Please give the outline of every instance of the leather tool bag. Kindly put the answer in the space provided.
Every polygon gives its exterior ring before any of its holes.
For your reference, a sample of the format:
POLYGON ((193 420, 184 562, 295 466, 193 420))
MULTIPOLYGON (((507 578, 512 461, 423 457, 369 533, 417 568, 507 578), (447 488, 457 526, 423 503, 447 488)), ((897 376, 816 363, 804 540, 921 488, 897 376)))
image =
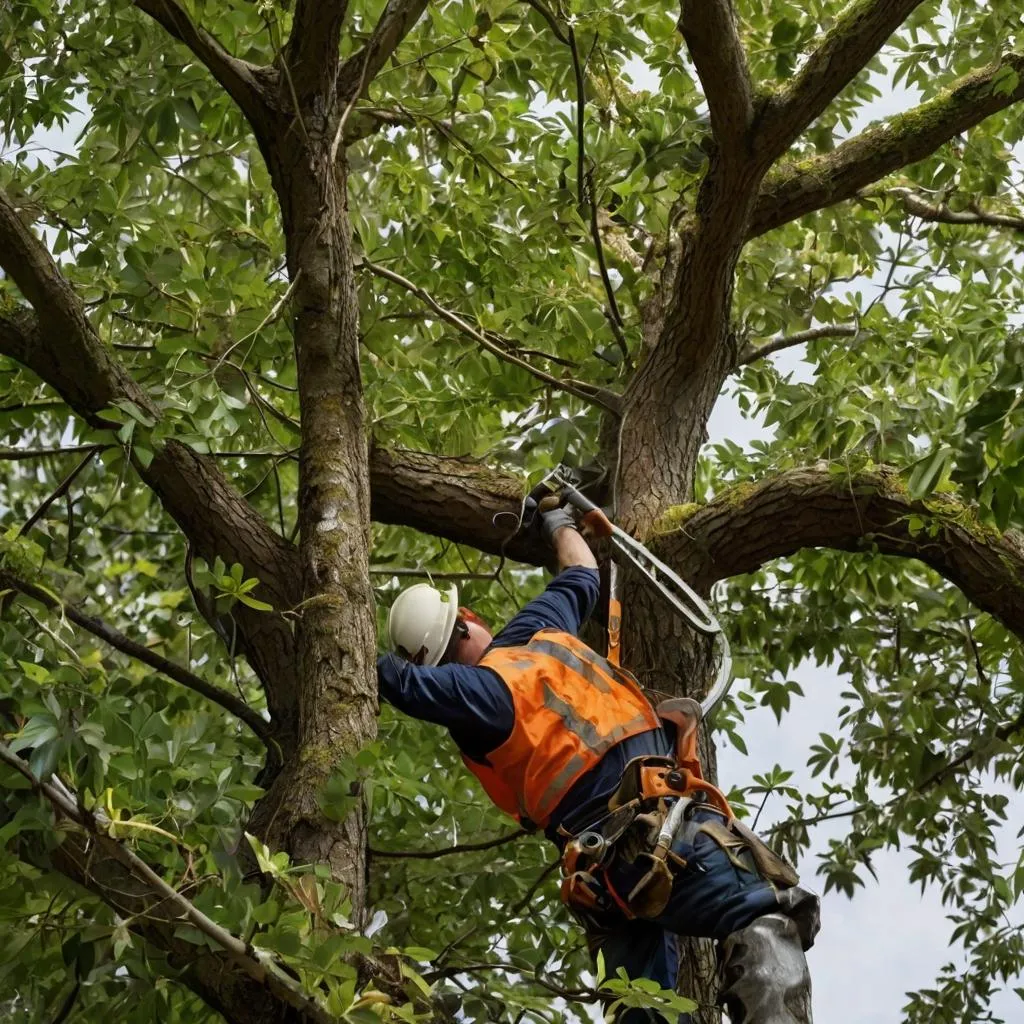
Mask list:
POLYGON ((698 830, 710 836, 726 853, 736 865, 746 870, 753 868, 761 877, 782 889, 796 886, 800 880, 796 870, 750 829, 735 818, 722 822, 712 819, 701 823, 698 830), (745 852, 749 854, 752 864, 744 863, 740 856, 745 852))

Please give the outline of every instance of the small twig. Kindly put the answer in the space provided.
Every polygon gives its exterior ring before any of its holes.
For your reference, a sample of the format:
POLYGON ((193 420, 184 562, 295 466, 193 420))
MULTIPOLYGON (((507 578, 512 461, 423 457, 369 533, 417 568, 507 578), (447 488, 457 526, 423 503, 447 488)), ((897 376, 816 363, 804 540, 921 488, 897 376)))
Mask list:
POLYGON ((589 214, 591 235, 593 241, 601 279, 609 305, 607 320, 622 354, 624 366, 628 369, 633 368, 624 331, 624 323, 617 302, 613 285, 610 278, 604 251, 604 247, 599 224, 597 203, 592 172, 588 172, 587 177, 590 195, 589 214))
MULTIPOLYGON (((571 53, 576 89, 576 131, 577 153, 576 179, 577 183, 577 205, 582 216, 588 200, 585 181, 585 134, 586 96, 584 75, 573 28, 569 26, 567 34, 567 42, 571 53)), ((591 205, 593 205, 593 196, 591 196, 591 205)))
POLYGON ((198 693, 225 709, 245 723, 266 745, 272 742, 269 724, 254 710, 237 697, 204 680, 182 666, 163 657, 131 639, 101 620, 84 613, 75 606, 61 601, 53 594, 0 568, 0 587, 9 587, 22 593, 50 609, 57 609, 68 619, 120 651, 149 666, 176 682, 198 693))
POLYGON ((371 262, 364 257, 361 265, 375 275, 399 285, 414 295, 433 309, 439 316, 501 360, 517 366, 551 386, 588 402, 599 405, 615 415, 620 415, 621 398, 612 391, 583 382, 557 378, 502 348, 456 313, 442 306, 425 290, 392 270, 371 262))
POLYGON ((373 51, 373 46, 369 42, 365 48, 365 53, 356 87, 351 97, 345 107, 338 122, 330 151, 330 164, 332 168, 336 164, 338 151, 342 142, 345 126, 356 104, 361 96, 366 83, 366 79, 373 51))
POLYGON ((217 360, 213 367, 195 379, 194 383, 214 374, 228 358, 232 352, 246 341, 258 335, 263 328, 276 320, 293 294, 302 275, 302 269, 300 268, 290 282, 285 292, 255 329, 233 343, 228 348, 217 360))
POLYGON ((765 831, 762 837, 767 837, 793 830, 798 827, 811 826, 822 822, 850 817, 868 809, 871 804, 862 804, 847 810, 827 813, 816 817, 784 821, 765 831))
POLYGON ((608 303, 607 319, 617 344, 621 350, 624 366, 630 368, 631 364, 627 342, 624 333, 624 325, 608 270, 599 224, 596 192, 592 170, 586 169, 586 153, 585 126, 587 97, 584 71, 577 44, 574 30, 570 25, 566 33, 566 41, 571 53, 576 88, 577 200, 580 216, 588 219, 601 279, 608 303))
POLYGON ((82 667, 81 659, 72 647, 52 629, 38 618, 28 607, 22 607, 20 610, 24 612, 41 632, 44 633, 76 663, 81 671, 82 667))
POLYGON ((768 787, 765 792, 757 812, 750 827, 752 831, 756 831, 757 825, 761 815, 765 807, 768 797, 772 794, 773 789, 768 787))
POLYGON ((74 481, 86 468, 95 456, 104 447, 99 445, 88 446, 86 455, 79 463, 60 483, 57 487, 40 505, 36 510, 22 526, 18 533, 19 537, 25 536, 46 513, 50 506, 67 492, 74 481))
MULTIPOLYGON (((109 446, 91 444, 54 448, 0 448, 0 461, 23 461, 40 458, 70 454, 87 454, 91 455, 109 446)), ((4 408, 0 411, 10 411, 34 407, 30 404, 25 406, 18 405, 4 408)))
POLYGON ((552 873, 559 867, 561 860, 557 859, 547 865, 522 899, 517 902, 509 911, 507 915, 508 919, 514 917, 529 905, 534 895, 552 873))
POLYGON ((428 851, 387 851, 368 847, 368 854, 375 858, 402 859, 434 859, 454 854, 487 850, 500 846, 531 834, 527 829, 521 829, 490 840, 476 843, 458 844, 452 847, 428 851))
POLYGON ((969 619, 965 619, 965 629, 971 650, 978 679, 991 694, 991 685, 982 663, 980 649, 974 636, 970 621, 969 619))

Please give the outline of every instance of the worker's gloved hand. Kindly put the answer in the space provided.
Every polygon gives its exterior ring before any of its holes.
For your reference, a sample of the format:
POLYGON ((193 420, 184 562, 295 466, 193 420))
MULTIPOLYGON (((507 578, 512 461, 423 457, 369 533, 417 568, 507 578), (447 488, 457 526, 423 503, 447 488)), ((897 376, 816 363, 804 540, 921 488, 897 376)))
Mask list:
POLYGON ((573 516, 564 508, 559 507, 547 512, 541 512, 540 517, 540 523, 541 533, 544 539, 548 544, 553 546, 553 538, 557 530, 567 527, 576 529, 576 522, 573 516))

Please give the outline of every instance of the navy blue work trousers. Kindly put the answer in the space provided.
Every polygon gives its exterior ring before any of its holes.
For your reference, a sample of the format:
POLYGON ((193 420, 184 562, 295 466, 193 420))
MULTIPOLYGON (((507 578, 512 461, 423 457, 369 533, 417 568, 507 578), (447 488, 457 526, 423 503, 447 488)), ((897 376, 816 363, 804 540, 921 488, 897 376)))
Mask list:
MULTIPOLYGON (((730 858, 711 836, 698 832, 691 843, 678 838, 671 850, 687 861, 687 867, 676 872, 669 902, 661 915, 654 920, 625 920, 608 931, 591 935, 591 949, 595 956, 598 949, 603 953, 607 976, 614 977, 619 966, 624 968, 628 977, 655 979, 663 988, 675 989, 678 962, 675 935, 721 939, 779 907, 775 888, 752 869, 747 871, 730 858)), ((610 868, 610 880, 620 894, 628 894, 647 868, 624 864, 610 868)), ((617 1024, 663 1024, 665 1018, 654 1011, 634 1008, 617 1016, 617 1024)), ((713 811, 698 809, 691 815, 696 822, 722 818, 713 811)), ((682 1015, 677 1024, 689 1024, 689 1015, 682 1015)))

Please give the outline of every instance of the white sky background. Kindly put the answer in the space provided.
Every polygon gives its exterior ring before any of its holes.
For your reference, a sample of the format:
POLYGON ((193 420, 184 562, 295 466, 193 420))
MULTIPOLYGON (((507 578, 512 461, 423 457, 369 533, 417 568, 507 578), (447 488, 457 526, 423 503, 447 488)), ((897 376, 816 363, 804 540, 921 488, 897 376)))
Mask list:
MULTIPOLYGON (((921 894, 919 884, 908 882, 908 853, 879 850, 871 857, 878 881, 863 871, 866 886, 858 889, 853 900, 833 891, 823 898, 821 931, 809 958, 814 988, 814 1017, 824 1024, 894 1024, 900 1020, 905 993, 933 984, 943 963, 960 960, 959 951, 949 949, 950 926, 936 889, 921 894)), ((790 677, 801 685, 805 699, 794 698, 792 708, 778 724, 770 708, 759 708, 745 715, 741 731, 749 753, 745 757, 722 737, 718 747, 718 767, 723 786, 743 784, 777 764, 795 773, 788 784, 812 790, 817 787, 805 762, 808 749, 820 733, 836 733, 843 680, 833 669, 804 663, 790 677)), ((734 400, 726 395, 719 402, 709 424, 709 444, 728 439, 744 447, 770 435, 760 424, 742 417, 734 400)), ((841 819, 812 829, 812 848, 799 866, 804 886, 820 893, 822 881, 814 876, 818 853, 826 851, 828 838, 842 836, 847 823, 841 819)), ((770 357, 780 371, 807 378, 808 365, 796 350, 789 350, 770 357)), ((1008 1021, 1021 1019, 1021 1003, 1010 990, 991 1007, 1008 1021)), ((782 799, 769 797, 759 825, 764 830, 785 815, 782 799)), ((1018 800, 1015 816, 1011 805, 1011 838, 1024 821, 1018 800)))
MULTIPOLYGON (((878 851, 872 858, 878 881, 866 875, 866 888, 858 889, 854 900, 833 892, 824 898, 821 934, 809 956, 814 984, 815 1018, 823 1024, 894 1024, 900 1020, 906 992, 931 985, 943 963, 960 958, 948 945, 950 929, 937 892, 929 890, 921 897, 919 886, 907 882, 907 854, 878 851)), ((805 665, 792 675, 805 692, 778 726, 769 707, 747 713, 742 732, 750 754, 743 756, 724 741, 717 754, 723 785, 742 784, 777 763, 795 772, 790 784, 814 786, 805 763, 807 750, 820 732, 835 733, 843 680, 830 669, 805 665)), ((728 439, 744 447, 770 435, 761 423, 744 418, 727 388, 709 424, 709 445, 728 439)), ((56 150, 71 151, 86 120, 85 114, 73 117, 65 129, 37 133, 31 147, 42 162, 51 164, 56 150)), ((881 99, 864 110, 855 129, 914 103, 913 95, 886 88, 881 99)), ((844 821, 819 825, 813 835, 816 844, 801 866, 806 886, 818 890, 814 872, 817 852, 824 850, 829 837, 843 834, 844 821)), ((780 371, 808 379, 811 371, 800 350, 787 350, 770 357, 780 371)), ((1021 1003, 1010 990, 992 1006, 1009 1021, 1022 1019, 1021 1003)), ((628 69, 637 87, 656 89, 659 81, 639 62, 628 69)), ((765 829, 783 814, 781 801, 769 799, 760 823, 765 829)), ((870 296, 877 285, 860 280, 847 286, 870 296)), ((1018 799, 1016 818, 1007 834, 1011 839, 1024 818, 1018 799)), ((0 158, 12 158, 13 152, 7 151, 0 158)))

